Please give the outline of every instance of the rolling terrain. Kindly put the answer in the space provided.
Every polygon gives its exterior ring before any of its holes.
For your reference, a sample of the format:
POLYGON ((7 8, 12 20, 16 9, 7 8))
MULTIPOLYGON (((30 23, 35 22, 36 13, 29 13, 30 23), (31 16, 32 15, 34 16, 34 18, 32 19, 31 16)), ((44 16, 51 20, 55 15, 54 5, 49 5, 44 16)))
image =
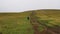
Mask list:
POLYGON ((30 10, 32 11, 27 11, 19 13, 0 13, 0 34, 60 34, 60 10, 30 10))

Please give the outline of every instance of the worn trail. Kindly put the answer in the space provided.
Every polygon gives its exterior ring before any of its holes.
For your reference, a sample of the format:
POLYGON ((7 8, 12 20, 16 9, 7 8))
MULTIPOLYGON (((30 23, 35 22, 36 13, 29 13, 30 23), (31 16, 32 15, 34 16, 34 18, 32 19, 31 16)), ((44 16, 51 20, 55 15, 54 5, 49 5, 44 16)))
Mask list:
POLYGON ((34 15, 36 14, 33 12, 32 13, 29 18, 30 18, 30 22, 33 27, 34 31, 34 34, 60 34, 60 33, 55 32, 52 28, 48 28, 45 24, 42 24, 42 22, 39 22, 34 15), (38 25, 43 25, 45 29, 43 32, 41 32, 37 29, 41 26, 38 25))
POLYGON ((34 30, 34 34, 40 34, 39 29, 38 31, 39 24, 34 20, 36 19, 30 18, 33 20, 30 20, 30 21, 32 25, 34 30))
POLYGON ((39 24, 33 16, 33 12, 30 16, 30 22, 34 30, 34 34, 40 34, 39 29, 38 31, 39 24))

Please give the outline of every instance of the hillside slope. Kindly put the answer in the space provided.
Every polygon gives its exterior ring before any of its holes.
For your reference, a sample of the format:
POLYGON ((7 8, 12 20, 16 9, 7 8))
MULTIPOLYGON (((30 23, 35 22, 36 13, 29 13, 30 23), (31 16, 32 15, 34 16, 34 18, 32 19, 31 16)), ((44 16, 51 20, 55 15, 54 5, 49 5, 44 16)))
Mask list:
POLYGON ((37 33, 40 34, 41 33, 41 34, 47 34, 50 33, 50 34, 55 34, 56 33, 56 34, 58 33, 58 34, 60 34, 60 31, 59 31, 60 29, 59 28, 60 28, 60 10, 31 10, 31 11, 21 12, 21 13, 0 13, 0 34, 37 34, 37 33), (47 30, 45 31, 45 28, 48 28, 49 29, 49 32, 48 33, 46 33, 47 32, 47 30), (38 26, 37 24, 39 24, 38 26), (37 30, 38 32, 36 32, 37 30), (34 23, 34 22, 36 22, 34 23), (32 24, 34 24, 32 25, 32 24), (46 27, 46 26, 48 26, 46 27), (41 32, 39 33, 39 32, 41 32), (34 13, 35 13, 35 14, 34 13), (32 17, 31 16, 32 16, 32 17), (35 29, 34 29, 35 28, 35 29), (55 29, 54 29, 55 28, 55 29), (36 29, 36 30, 35 29, 36 29), (58 29, 59 29, 59 30, 58 29), (39 31, 38 30, 39 30, 39 31), (51 30, 51 31, 50 31, 51 30), (44 33, 45 32, 45 33, 44 33))

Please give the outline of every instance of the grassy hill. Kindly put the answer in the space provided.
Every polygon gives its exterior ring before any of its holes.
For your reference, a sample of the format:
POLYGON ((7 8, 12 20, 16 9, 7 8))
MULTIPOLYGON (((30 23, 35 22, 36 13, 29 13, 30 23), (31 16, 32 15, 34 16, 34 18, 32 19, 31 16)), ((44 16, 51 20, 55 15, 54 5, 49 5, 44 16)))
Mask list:
MULTIPOLYGON (((27 19, 27 17, 29 17, 32 12, 33 12, 37 13, 34 15, 37 17, 38 21, 40 21, 44 23, 45 24, 50 27, 54 27, 54 25, 56 25, 60 26, 60 10, 31 10, 33 11, 29 11, 18 13, 0 13, 0 34, 34 34, 34 30, 31 24, 30 25, 30 20, 27 19)), ((44 29, 43 26, 40 26, 39 29, 41 31, 45 30, 44 29)))

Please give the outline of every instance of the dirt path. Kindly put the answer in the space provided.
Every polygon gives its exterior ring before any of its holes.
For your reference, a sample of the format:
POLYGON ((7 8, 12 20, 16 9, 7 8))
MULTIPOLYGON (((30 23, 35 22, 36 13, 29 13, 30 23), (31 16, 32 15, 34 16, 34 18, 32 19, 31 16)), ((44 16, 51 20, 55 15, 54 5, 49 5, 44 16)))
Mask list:
POLYGON ((35 18, 34 20, 31 16, 30 20, 31 18, 30 22, 32 25, 34 30, 34 34, 40 34, 39 29, 38 31, 39 25, 35 20, 35 18))
POLYGON ((39 26, 39 25, 43 25, 45 24, 41 24, 42 23, 38 22, 34 15, 35 13, 33 11, 32 13, 29 18, 30 18, 30 22, 32 25, 34 30, 34 34, 60 34, 55 32, 54 32, 52 29, 48 28, 45 26, 44 26, 45 28, 46 29, 42 32, 41 32, 38 30, 39 26))
POLYGON ((39 25, 33 15, 36 14, 32 12, 32 14, 30 16, 30 22, 34 30, 34 34, 41 34, 38 29, 39 27, 39 25))

